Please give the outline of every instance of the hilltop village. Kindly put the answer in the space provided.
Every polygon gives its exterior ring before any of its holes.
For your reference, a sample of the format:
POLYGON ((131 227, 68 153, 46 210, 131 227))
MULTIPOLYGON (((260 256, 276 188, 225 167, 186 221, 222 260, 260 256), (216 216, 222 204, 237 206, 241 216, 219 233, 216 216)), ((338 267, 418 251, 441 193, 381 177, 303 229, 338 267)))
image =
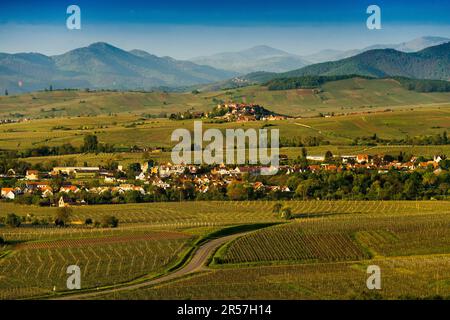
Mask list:
MULTIPOLYGON (((230 166, 222 164, 214 166, 163 164, 157 164, 152 161, 131 164, 126 168, 120 165, 107 169, 100 167, 55 167, 49 172, 28 169, 24 175, 17 174, 12 168, 5 174, 0 175, 1 189, 1 198, 5 201, 46 206, 64 206, 112 203, 194 200, 226 200, 262 199, 323 198, 332 194, 332 198, 355 195, 365 198, 376 188, 380 198, 384 188, 408 188, 402 195, 407 198, 422 196, 448 196, 450 188, 450 161, 443 156, 437 156, 429 160, 413 157, 405 161, 400 161, 390 156, 371 156, 364 154, 334 157, 329 152, 324 156, 307 156, 296 161, 291 161, 284 155, 280 156, 281 163, 275 176, 260 176, 261 166, 230 166), (331 188, 335 185, 336 190, 324 189, 331 188)), ((386 194, 388 198, 394 195, 386 194)))
POLYGON ((210 112, 201 112, 187 111, 183 113, 171 114, 169 118, 174 120, 195 119, 212 119, 217 121, 230 122, 239 122, 262 121, 284 120, 288 118, 287 116, 281 115, 268 110, 262 106, 257 104, 235 103, 227 103, 225 104, 219 104, 210 112))

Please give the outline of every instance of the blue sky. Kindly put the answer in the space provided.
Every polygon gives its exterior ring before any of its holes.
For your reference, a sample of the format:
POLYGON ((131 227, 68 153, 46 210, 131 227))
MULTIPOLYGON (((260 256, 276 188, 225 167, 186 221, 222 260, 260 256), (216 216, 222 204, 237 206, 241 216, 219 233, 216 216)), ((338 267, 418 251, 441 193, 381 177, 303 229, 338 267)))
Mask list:
POLYGON ((270 45, 296 54, 308 54, 323 49, 348 49, 359 48, 378 43, 394 43, 411 40, 416 37, 430 35, 450 37, 450 0, 409 1, 351 0, 332 1, 328 0, 305 1, 271 0, 237 0, 217 1, 213 0, 157 1, 153 0, 147 1, 86 1, 82 0, 60 1, 15 1, 1 0, 0 5, 0 52, 38 51, 47 54, 57 54, 98 41, 106 41, 125 49, 140 48, 159 55, 169 55, 179 59, 225 51, 234 51, 261 44, 270 45), (368 30, 365 24, 367 18, 366 9, 369 4, 378 4, 382 11, 382 30, 368 30), (77 4, 81 9, 82 30, 66 30, 65 23, 67 16, 66 9, 69 4, 77 4))

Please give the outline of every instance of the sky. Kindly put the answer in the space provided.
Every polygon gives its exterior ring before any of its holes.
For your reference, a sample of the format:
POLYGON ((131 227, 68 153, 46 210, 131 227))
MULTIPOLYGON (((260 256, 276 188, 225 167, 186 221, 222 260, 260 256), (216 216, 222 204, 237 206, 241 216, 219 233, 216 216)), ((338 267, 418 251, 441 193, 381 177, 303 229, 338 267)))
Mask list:
POLYGON ((0 52, 38 52, 49 55, 59 54, 100 41, 107 42, 126 50, 141 49, 160 56, 171 56, 178 59, 184 59, 226 51, 236 51, 263 44, 275 47, 295 54, 306 55, 325 49, 346 50, 360 48, 375 44, 388 44, 408 41, 421 36, 437 36, 450 37, 450 0, 397 0, 319 0, 313 1, 305 0, 229 0, 225 1, 207 0, 193 0, 101 1, 70 0, 36 1, 23 0, 19 1, 0 0, 0 52), (382 30, 369 30, 366 26, 367 6, 377 4, 381 9, 382 30), (81 30, 70 30, 66 28, 67 7, 74 4, 81 8, 81 30))

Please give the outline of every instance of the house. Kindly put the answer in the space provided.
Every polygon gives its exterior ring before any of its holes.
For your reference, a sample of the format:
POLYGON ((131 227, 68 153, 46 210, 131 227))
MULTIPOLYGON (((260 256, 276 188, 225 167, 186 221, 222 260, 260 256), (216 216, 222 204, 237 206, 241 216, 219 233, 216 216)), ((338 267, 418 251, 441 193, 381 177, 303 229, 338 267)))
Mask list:
POLYGON ((319 165, 309 165, 308 168, 310 171, 315 172, 320 170, 321 168, 321 166, 319 165))
POLYGON ((146 179, 146 172, 148 171, 142 171, 139 175, 134 178, 137 180, 145 181, 146 179))
POLYGON ((100 171, 90 170, 86 170, 79 169, 75 170, 74 169, 75 178, 78 179, 91 179, 96 177, 99 172, 100 171))
POLYGON ((25 179, 28 180, 39 180, 40 176, 39 171, 35 170, 27 170, 26 173, 25 179))
POLYGON ((93 172, 97 173, 101 170, 100 169, 99 167, 54 167, 51 173, 52 174, 54 175, 63 174, 69 175, 75 173, 76 171, 81 172, 93 172))
POLYGON ((58 202, 58 207, 68 207, 74 204, 71 200, 67 199, 63 199, 65 198, 61 196, 58 202))
POLYGON ((367 154, 358 154, 356 157, 356 159, 357 163, 361 164, 362 163, 368 163, 369 161, 369 155, 367 154))
POLYGON ((441 161, 446 159, 446 156, 442 155, 435 155, 433 159, 434 162, 439 163, 441 161))
POLYGON ((11 188, 2 188, 1 191, 1 197, 7 199, 14 200, 16 196, 16 192, 15 189, 11 188))
POLYGON ((255 182, 253 186, 253 189, 256 191, 264 191, 265 189, 265 187, 263 183, 261 182, 255 182))
POLYGON ((64 186, 60 188, 59 192, 69 193, 70 192, 76 193, 80 191, 80 190, 77 186, 71 185, 67 186, 64 186))
POLYGON ((314 161, 323 161, 325 160, 325 156, 307 156, 307 158, 306 156, 307 160, 314 161))
POLYGON ((42 198, 48 198, 52 196, 53 196, 53 190, 50 188, 46 188, 42 190, 42 198))

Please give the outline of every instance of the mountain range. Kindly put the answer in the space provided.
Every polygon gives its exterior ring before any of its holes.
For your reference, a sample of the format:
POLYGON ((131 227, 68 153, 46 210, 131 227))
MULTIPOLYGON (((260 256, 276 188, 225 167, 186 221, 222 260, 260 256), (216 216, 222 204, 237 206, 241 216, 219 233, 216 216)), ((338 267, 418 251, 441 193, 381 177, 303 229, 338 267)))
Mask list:
POLYGON ((263 45, 259 45, 245 50, 234 52, 228 52, 220 53, 209 56, 197 57, 189 60, 198 64, 213 66, 211 67, 232 71, 243 74, 257 71, 278 72, 283 72, 299 68, 312 63, 297 55, 288 53, 284 51, 263 45))
POLYGON ((159 57, 140 50, 126 51, 106 43, 99 42, 86 47, 76 49, 60 55, 52 56, 47 56, 37 53, 24 53, 12 54, 0 53, 0 88, 4 88, 12 92, 21 92, 37 90, 41 90, 50 86, 54 88, 83 88, 131 90, 147 89, 158 87, 179 87, 202 83, 209 83, 233 77, 238 74, 231 71, 220 70, 209 66, 199 65, 189 61, 176 60, 169 57, 159 57))
POLYGON ((261 71, 270 72, 284 72, 300 68, 309 65, 322 62, 339 60, 357 55, 364 52, 376 49, 393 49, 404 52, 414 52, 422 50, 428 47, 438 45, 450 41, 450 39, 441 37, 425 36, 406 42, 395 44, 376 44, 362 49, 344 50, 327 49, 308 55, 302 56, 290 53, 264 45, 253 47, 242 51, 218 53, 213 55, 193 58, 189 60, 202 65, 207 65, 224 70, 228 70, 243 74, 261 71))
MULTIPOLYGON (((375 48, 343 59, 308 65, 305 59, 263 45, 239 52, 214 55, 221 58, 222 64, 212 66, 204 65, 206 58, 193 59, 198 62, 178 60, 169 57, 159 57, 142 50, 126 51, 106 43, 99 42, 86 47, 76 49, 60 55, 48 56, 37 53, 22 53, 14 54, 0 53, 0 91, 7 89, 10 93, 42 90, 51 86, 56 89, 69 88, 111 89, 124 90, 148 90, 158 88, 184 88, 188 87, 203 88, 224 88, 264 82, 276 78, 312 75, 343 75, 354 74, 375 77, 401 76, 413 78, 450 80, 450 41, 415 52, 406 52, 393 49, 375 48), (242 76, 244 70, 256 70, 264 68, 274 71, 252 72, 242 76), (228 63, 232 63, 234 71, 224 69, 228 63)), ((426 37, 398 45, 397 48, 412 51, 433 42, 442 42, 444 38, 436 38, 426 37)))
POLYGON ((450 41, 449 38, 429 36, 425 36, 408 41, 397 44, 378 44, 369 46, 362 49, 344 50, 346 51, 338 50, 326 49, 310 55, 303 56, 304 59, 313 63, 319 63, 329 61, 334 61, 354 56, 361 53, 371 50, 378 49, 395 49, 395 50, 409 53, 410 52, 416 52, 424 49, 428 47, 434 46, 445 43, 450 41))
POLYGON ((355 56, 339 60, 315 64, 294 70, 282 73, 264 72, 255 72, 220 82, 215 85, 207 85, 203 87, 207 90, 212 89, 226 88, 249 85, 250 84, 260 84, 278 78, 289 78, 307 76, 359 75, 378 78, 400 76, 409 78, 426 79, 450 80, 450 41, 443 44, 427 48, 417 52, 406 53, 392 49, 377 49, 366 51, 355 56))

